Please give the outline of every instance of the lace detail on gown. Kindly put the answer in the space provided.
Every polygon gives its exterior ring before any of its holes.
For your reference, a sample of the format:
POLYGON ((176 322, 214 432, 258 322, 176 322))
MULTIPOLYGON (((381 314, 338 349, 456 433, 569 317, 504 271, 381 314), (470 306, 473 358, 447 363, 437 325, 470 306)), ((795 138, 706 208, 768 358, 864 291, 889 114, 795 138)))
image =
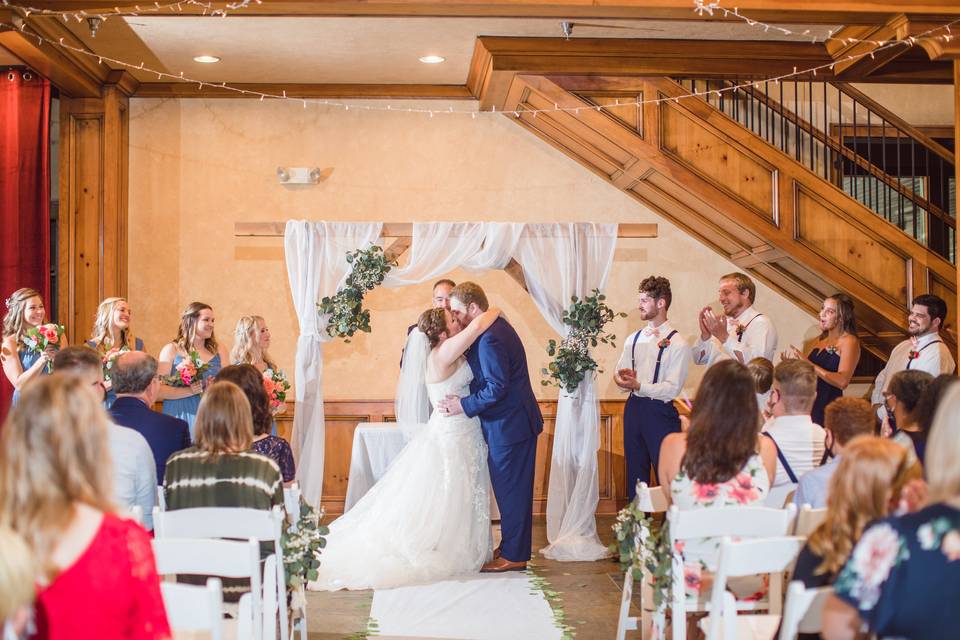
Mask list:
MULTIPOLYGON (((377 484, 347 513, 331 524, 326 546, 321 554, 318 579, 309 585, 313 590, 361 589, 381 589, 434 581, 453 576, 475 573, 491 555, 490 493, 487 451, 478 419, 464 416, 446 416, 434 411, 427 425, 403 449, 377 484)), ((464 360, 454 373, 443 381, 427 385, 431 403, 435 406, 446 395, 468 396, 472 373, 464 360)))

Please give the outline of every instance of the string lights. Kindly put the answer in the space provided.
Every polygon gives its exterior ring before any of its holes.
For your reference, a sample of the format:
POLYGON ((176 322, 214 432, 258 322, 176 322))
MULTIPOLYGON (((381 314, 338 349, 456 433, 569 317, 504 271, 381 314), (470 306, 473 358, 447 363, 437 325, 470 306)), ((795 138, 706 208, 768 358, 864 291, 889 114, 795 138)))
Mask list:
POLYGON ((261 4, 263 0, 241 0, 225 3, 222 8, 217 8, 214 2, 205 2, 201 0, 179 0, 175 2, 162 3, 158 1, 152 4, 136 5, 131 9, 115 7, 111 10, 94 12, 82 10, 78 11, 44 9, 35 7, 16 4, 5 0, 0 0, 1 5, 22 12, 24 17, 29 17, 31 14, 60 17, 66 22, 72 17, 79 22, 91 18, 106 20, 111 17, 166 13, 182 12, 184 6, 196 8, 201 10, 201 15, 206 16, 226 17, 229 12, 245 9, 253 3, 261 4))

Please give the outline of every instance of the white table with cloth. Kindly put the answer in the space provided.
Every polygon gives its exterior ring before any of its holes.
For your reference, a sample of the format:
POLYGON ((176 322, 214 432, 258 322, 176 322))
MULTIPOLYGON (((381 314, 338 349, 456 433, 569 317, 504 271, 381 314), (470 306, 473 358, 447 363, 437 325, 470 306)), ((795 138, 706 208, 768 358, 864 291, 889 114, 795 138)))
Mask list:
MULTIPOLYGON (((373 423, 363 422, 358 424, 354 433, 347 489, 343 512, 349 511, 386 472, 390 465, 406 444, 403 433, 396 423, 373 423)), ((499 520, 500 516, 495 499, 491 490, 491 520, 499 520)))

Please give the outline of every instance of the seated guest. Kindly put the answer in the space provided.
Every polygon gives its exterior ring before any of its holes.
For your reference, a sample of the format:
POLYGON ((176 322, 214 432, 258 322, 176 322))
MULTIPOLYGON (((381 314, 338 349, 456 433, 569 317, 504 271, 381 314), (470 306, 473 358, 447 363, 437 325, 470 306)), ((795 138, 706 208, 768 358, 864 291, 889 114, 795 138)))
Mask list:
POLYGON ((847 444, 857 436, 873 434, 876 421, 872 406, 863 398, 841 397, 828 404, 825 411, 825 445, 828 452, 833 456, 831 460, 801 476, 794 497, 794 501, 798 507, 807 504, 814 508, 823 508, 827 505, 829 480, 837 469, 842 454, 847 444))
POLYGON ((265 390, 262 376, 255 366, 250 364, 225 366, 216 376, 215 382, 228 381, 234 383, 243 391, 250 405, 253 430, 253 439, 252 450, 274 460, 280 468, 283 481, 290 484, 295 478, 295 465, 290 445, 282 438, 270 434, 272 423, 269 399, 265 390))
MULTIPOLYGON (((902 430, 903 435, 911 440, 914 451, 921 465, 924 463, 925 457, 926 442, 937 410, 946 391, 958 380, 957 376, 949 374, 941 374, 933 379, 923 392, 913 411, 915 431, 902 430)), ((901 442, 900 433, 894 436, 894 441, 901 442)))
MULTIPOLYGON (((150 446, 141 434, 133 430, 108 421, 108 441, 113 474, 114 498, 119 506, 126 509, 139 505, 143 510, 145 528, 152 530, 152 512, 157 492, 156 467, 150 446)), ((86 346, 72 346, 58 351, 54 359, 55 372, 59 375, 72 375, 79 378, 99 401, 103 402, 105 394, 102 361, 96 351, 86 346)))
MULTIPOLYGON (((775 471, 775 448, 768 439, 759 437, 754 381, 746 366, 734 360, 722 360, 708 369, 700 384, 693 405, 689 432, 669 434, 663 441, 659 469, 661 486, 669 487, 668 498, 681 509, 695 509, 763 503, 775 471)), ((713 569, 708 559, 715 556, 720 540, 689 541, 684 550, 688 589, 699 591, 703 568, 713 569)))
POLYGON ((775 367, 770 402, 773 420, 764 427, 763 434, 777 446, 777 471, 773 487, 779 487, 797 483, 800 477, 823 462, 825 433, 822 427, 813 422, 810 415, 816 393, 816 377, 812 364, 804 360, 784 360, 775 367))
POLYGON ((911 460, 917 460, 921 457, 917 455, 918 443, 921 450, 925 443, 925 437, 917 423, 915 411, 921 397, 934 378, 928 372, 917 370, 904 370, 893 375, 883 395, 885 408, 889 415, 895 419, 889 423, 896 425, 897 429, 896 433, 883 435, 892 435, 893 439, 911 452, 911 460))
POLYGON ((767 410, 767 406, 771 390, 773 375, 773 364, 765 358, 761 357, 751 359, 747 366, 754 380, 757 400, 762 422, 765 422, 770 416, 767 410))
POLYGON ((160 386, 157 376, 158 362, 154 357, 140 351, 132 351, 118 356, 112 368, 113 387, 116 398, 109 411, 114 423, 138 431, 145 439, 151 449, 155 465, 157 482, 162 485, 167 459, 175 452, 190 447, 189 430, 186 421, 151 410, 158 397, 160 386))
MULTIPOLYGON (((169 639, 171 635, 162 598, 149 536, 138 524, 115 515, 111 497, 107 417, 99 400, 87 390, 91 385, 80 376, 57 374, 28 384, 0 432, 0 526, 11 528, 25 540, 33 557, 37 580, 36 637, 50 640, 169 639)), ((4 544, 2 556, 10 551, 4 544)))
POLYGON ((945 394, 930 431, 926 455, 925 473, 929 486, 929 505, 913 513, 885 518, 875 522, 864 531, 834 583, 834 594, 829 597, 823 612, 822 635, 830 640, 853 639, 865 625, 871 634, 881 638, 900 637, 918 639, 954 637, 960 627, 960 533, 960 427, 960 385, 951 385, 945 394))
POLYGON ((0 548, 3 552, 0 556, 0 622, 3 628, 3 639, 8 640, 15 640, 26 636, 27 629, 35 596, 36 575, 34 569, 34 562, 30 551, 22 537, 6 526, 0 526, 0 548))

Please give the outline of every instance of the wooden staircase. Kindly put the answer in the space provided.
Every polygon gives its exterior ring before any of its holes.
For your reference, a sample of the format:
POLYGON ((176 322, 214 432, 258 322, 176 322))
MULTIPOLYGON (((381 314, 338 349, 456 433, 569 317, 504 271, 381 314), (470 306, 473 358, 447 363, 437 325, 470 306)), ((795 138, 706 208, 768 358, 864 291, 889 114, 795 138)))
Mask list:
MULTIPOLYGON (((697 98, 676 99, 690 94, 689 88, 663 77, 599 78, 595 76, 556 76, 516 73, 499 86, 502 97, 496 104, 508 117, 680 227, 812 313, 817 313, 823 297, 839 290, 855 299, 864 346, 885 359, 891 345, 903 339, 909 302, 913 296, 930 291, 946 299, 951 310, 948 324, 955 327, 956 267, 911 235, 843 191, 830 179, 727 115, 716 105, 697 98), (659 102, 636 105, 656 98, 659 102)), ((836 149, 840 161, 860 162, 847 151, 836 149)))

